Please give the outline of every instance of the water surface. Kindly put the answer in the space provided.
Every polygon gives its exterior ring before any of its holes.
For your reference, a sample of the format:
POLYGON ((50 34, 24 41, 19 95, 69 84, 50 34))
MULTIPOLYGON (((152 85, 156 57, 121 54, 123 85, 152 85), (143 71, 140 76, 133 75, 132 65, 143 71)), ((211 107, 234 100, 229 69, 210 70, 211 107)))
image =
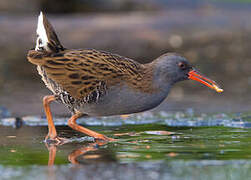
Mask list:
POLYGON ((93 178, 94 179, 109 179, 111 178, 120 179, 165 179, 169 178, 174 179, 220 179, 248 179, 251 175, 251 128, 250 124, 251 118, 250 113, 238 114, 230 114, 192 115, 188 113, 166 113, 162 112, 157 114, 140 114, 125 118, 114 117, 97 119, 93 118, 85 118, 80 120, 80 124, 87 124, 90 129, 97 131, 111 137, 118 139, 118 141, 110 143, 96 142, 92 139, 72 130, 64 125, 63 118, 59 118, 55 121, 62 124, 56 127, 60 136, 70 138, 72 142, 59 146, 46 146, 43 140, 47 132, 46 121, 37 117, 25 117, 21 126, 17 126, 17 121, 13 119, 3 119, 0 128, 2 135, 0 138, 1 145, 0 152, 0 172, 3 178, 32 179, 35 174, 42 178, 69 179, 93 178), (48 164, 53 166, 48 169, 48 164), (101 123, 107 122, 106 126, 101 123))

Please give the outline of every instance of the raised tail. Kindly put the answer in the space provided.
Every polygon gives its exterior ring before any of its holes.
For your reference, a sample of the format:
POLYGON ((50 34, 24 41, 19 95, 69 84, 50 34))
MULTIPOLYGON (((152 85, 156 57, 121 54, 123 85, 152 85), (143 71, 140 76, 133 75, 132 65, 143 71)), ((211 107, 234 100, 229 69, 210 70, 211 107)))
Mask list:
POLYGON ((37 37, 35 50, 37 51, 41 51, 54 52, 56 53, 65 49, 61 44, 52 26, 48 20, 42 12, 40 12, 40 14, 38 18, 37 33, 37 37))

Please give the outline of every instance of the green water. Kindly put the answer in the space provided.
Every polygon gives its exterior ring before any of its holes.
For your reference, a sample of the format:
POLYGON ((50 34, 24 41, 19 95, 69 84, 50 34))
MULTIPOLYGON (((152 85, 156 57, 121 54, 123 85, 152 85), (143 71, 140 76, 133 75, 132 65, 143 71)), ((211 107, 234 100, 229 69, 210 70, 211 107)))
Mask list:
MULTIPOLYGON (((56 126, 60 137, 70 138, 71 142, 60 146, 53 146, 47 147, 43 140, 47 132, 47 127, 36 124, 35 120, 30 117, 25 120, 24 125, 18 128, 12 126, 0 125, 1 134, 0 141, 0 172, 2 175, 0 179, 32 179, 35 175, 43 179, 113 179, 222 179, 249 179, 251 176, 251 143, 250 113, 225 115, 220 114, 195 116, 180 113, 170 114, 142 114, 142 116, 132 116, 122 121, 125 124, 114 126, 114 124, 120 124, 118 118, 99 119, 86 119, 84 124, 90 124, 90 120, 93 124, 107 120, 109 126, 87 126, 91 129, 100 132, 119 141, 97 145, 92 139, 72 130, 66 126, 56 126), (155 123, 150 123, 144 124, 147 118, 147 122, 155 121, 155 123), (54 157, 48 155, 53 154, 52 151, 56 152, 54 157), (55 166, 47 167, 48 163, 55 166), (116 123, 112 120, 117 119, 116 123)), ((1 124, 14 121, 10 119, 4 119, 1 124)), ((39 123, 44 123, 44 119, 40 119, 39 123)))
MULTIPOLYGON (((251 129, 219 127, 169 127, 162 125, 149 124, 147 125, 129 125, 118 127, 89 127, 92 129, 118 139, 118 142, 112 142, 98 148, 90 154, 93 155, 98 155, 93 159, 105 162, 109 161, 120 162, 131 162, 154 161, 167 161, 180 159, 185 160, 233 160, 240 159, 244 160, 251 159, 251 129)), ((23 127, 23 129, 15 130, 10 127, 1 127, 0 131, 5 133, 1 137, 1 143, 0 156, 1 161, 0 164, 5 165, 13 165, 17 166, 30 165, 46 165, 48 162, 48 150, 43 142, 43 138, 46 133, 35 133, 31 136, 22 136, 18 135, 21 130, 28 132, 38 128, 42 132, 46 132, 46 127, 23 127)), ((79 142, 81 135, 72 131, 65 127, 57 127, 62 136, 73 136, 73 142, 58 147, 57 155, 55 160, 55 164, 66 164, 70 163, 66 157, 73 151, 85 147, 92 144, 92 140, 79 142)))

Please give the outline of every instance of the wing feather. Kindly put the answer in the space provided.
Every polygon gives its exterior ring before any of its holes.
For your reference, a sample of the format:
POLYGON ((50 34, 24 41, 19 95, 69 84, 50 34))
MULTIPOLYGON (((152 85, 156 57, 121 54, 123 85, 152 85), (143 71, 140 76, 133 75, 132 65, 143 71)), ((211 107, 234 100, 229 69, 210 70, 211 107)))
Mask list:
POLYGON ((131 82, 130 79, 139 80, 142 78, 142 74, 140 73, 142 69, 142 65, 130 59, 117 55, 105 52, 94 50, 68 50, 57 53, 43 55, 39 54, 40 52, 35 51, 29 52, 28 57, 29 61, 37 65, 41 65, 45 70, 47 76, 58 84, 73 97, 79 99, 87 97, 95 91, 99 90, 104 90, 104 87, 126 82, 131 82))

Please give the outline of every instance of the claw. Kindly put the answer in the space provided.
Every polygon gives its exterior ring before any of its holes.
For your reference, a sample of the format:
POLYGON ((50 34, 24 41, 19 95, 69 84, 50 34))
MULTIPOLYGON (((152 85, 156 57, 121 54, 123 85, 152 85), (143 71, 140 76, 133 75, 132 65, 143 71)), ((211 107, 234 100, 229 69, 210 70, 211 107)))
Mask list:
POLYGON ((69 142, 71 140, 64 138, 58 137, 52 138, 48 138, 48 137, 47 135, 44 141, 46 144, 58 146, 58 145, 62 145, 69 142))

